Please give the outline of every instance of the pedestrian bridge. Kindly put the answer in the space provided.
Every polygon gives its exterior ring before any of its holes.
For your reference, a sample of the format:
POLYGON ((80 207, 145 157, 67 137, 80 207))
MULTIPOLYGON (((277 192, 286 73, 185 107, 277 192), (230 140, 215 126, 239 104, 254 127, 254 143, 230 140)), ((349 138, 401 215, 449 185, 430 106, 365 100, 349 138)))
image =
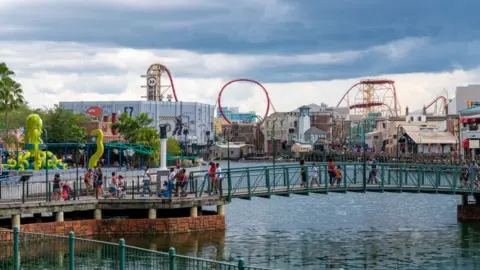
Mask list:
MULTIPOLYGON (((254 197, 261 197, 268 198, 273 195, 288 196, 292 194, 307 195, 311 193, 317 193, 326 194, 330 192, 399 192, 471 195, 475 195, 480 192, 476 184, 477 169, 473 167, 415 164, 377 164, 376 177, 371 176, 372 168, 370 164, 356 163, 335 163, 335 166, 340 166, 342 173, 342 180, 339 185, 330 185, 329 181, 328 164, 322 163, 315 166, 307 165, 303 166, 299 165, 253 166, 230 169, 229 174, 227 169, 223 168, 222 194, 231 198, 250 199, 254 197), (302 168, 306 173, 306 183, 302 186, 302 168), (462 183, 461 178, 466 172, 469 182, 462 183), (317 181, 311 177, 315 175, 314 168, 317 173, 317 181)), ((190 176, 197 191, 197 196, 210 196, 215 194, 215 189, 206 170, 190 172, 190 176)))

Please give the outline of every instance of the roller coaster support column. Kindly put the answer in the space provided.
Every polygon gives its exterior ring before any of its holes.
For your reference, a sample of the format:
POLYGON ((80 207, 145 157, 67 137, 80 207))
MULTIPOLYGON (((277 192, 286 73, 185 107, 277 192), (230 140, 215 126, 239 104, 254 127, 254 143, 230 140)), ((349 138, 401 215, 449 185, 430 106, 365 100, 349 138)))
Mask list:
POLYGON ((224 129, 223 132, 223 137, 227 139, 227 174, 228 192, 228 198, 229 202, 231 200, 232 186, 230 171, 230 148, 229 146, 231 129, 227 130, 228 129, 224 129))
POLYGON ((363 121, 362 130, 362 134, 363 152, 363 189, 365 193, 367 189, 367 175, 366 171, 367 167, 366 154, 366 147, 365 128, 365 121, 363 121))

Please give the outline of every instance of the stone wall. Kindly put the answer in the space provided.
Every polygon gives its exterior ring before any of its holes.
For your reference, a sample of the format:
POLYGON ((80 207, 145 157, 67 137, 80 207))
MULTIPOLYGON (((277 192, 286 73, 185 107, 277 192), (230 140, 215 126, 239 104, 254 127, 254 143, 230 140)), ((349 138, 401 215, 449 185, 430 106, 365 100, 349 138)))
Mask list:
POLYGON ((206 216, 175 218, 149 219, 118 219, 96 220, 67 221, 63 222, 36 223, 21 225, 21 231, 28 232, 35 232, 49 234, 68 235, 70 231, 74 231, 77 236, 106 235, 121 235, 144 234, 159 234, 182 233, 199 231, 222 230, 226 229, 225 217, 217 215, 206 215, 206 216))
POLYGON ((480 221, 480 205, 458 205, 457 208, 457 220, 462 221, 480 221))

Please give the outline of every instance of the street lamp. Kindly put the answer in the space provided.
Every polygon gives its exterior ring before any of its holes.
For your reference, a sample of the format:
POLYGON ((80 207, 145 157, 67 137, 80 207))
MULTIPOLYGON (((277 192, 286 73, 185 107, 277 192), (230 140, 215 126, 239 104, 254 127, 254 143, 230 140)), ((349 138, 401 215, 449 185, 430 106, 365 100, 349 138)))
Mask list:
POLYGON ((48 145, 47 147, 48 141, 48 133, 46 129, 44 129, 45 139, 44 145, 45 149, 45 164, 46 176, 45 180, 46 188, 46 200, 47 202, 49 198, 48 187, 49 189, 49 184, 48 167, 48 154, 47 156, 48 150, 48 145))
POLYGON ((361 134, 361 138, 363 151, 363 184, 362 182, 364 192, 366 192, 367 188, 367 177, 366 170, 367 166, 366 157, 366 149, 365 130, 365 121, 362 120, 361 134))
MULTIPOLYGON (((231 130, 223 129, 223 137, 227 139, 227 172, 228 190, 228 198, 230 201, 231 195, 231 189, 232 191, 231 184, 230 165, 230 147, 229 149, 230 136, 231 130)), ((241 149, 240 150, 241 152, 241 149)))

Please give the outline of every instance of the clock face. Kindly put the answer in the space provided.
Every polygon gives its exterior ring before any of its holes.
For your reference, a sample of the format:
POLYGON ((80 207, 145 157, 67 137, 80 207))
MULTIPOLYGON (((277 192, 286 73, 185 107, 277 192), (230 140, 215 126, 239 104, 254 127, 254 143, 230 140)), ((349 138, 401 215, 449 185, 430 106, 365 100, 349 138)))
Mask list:
POLYGON ((147 83, 148 85, 153 87, 154 86, 156 85, 156 79, 157 78, 151 77, 147 79, 147 83))

